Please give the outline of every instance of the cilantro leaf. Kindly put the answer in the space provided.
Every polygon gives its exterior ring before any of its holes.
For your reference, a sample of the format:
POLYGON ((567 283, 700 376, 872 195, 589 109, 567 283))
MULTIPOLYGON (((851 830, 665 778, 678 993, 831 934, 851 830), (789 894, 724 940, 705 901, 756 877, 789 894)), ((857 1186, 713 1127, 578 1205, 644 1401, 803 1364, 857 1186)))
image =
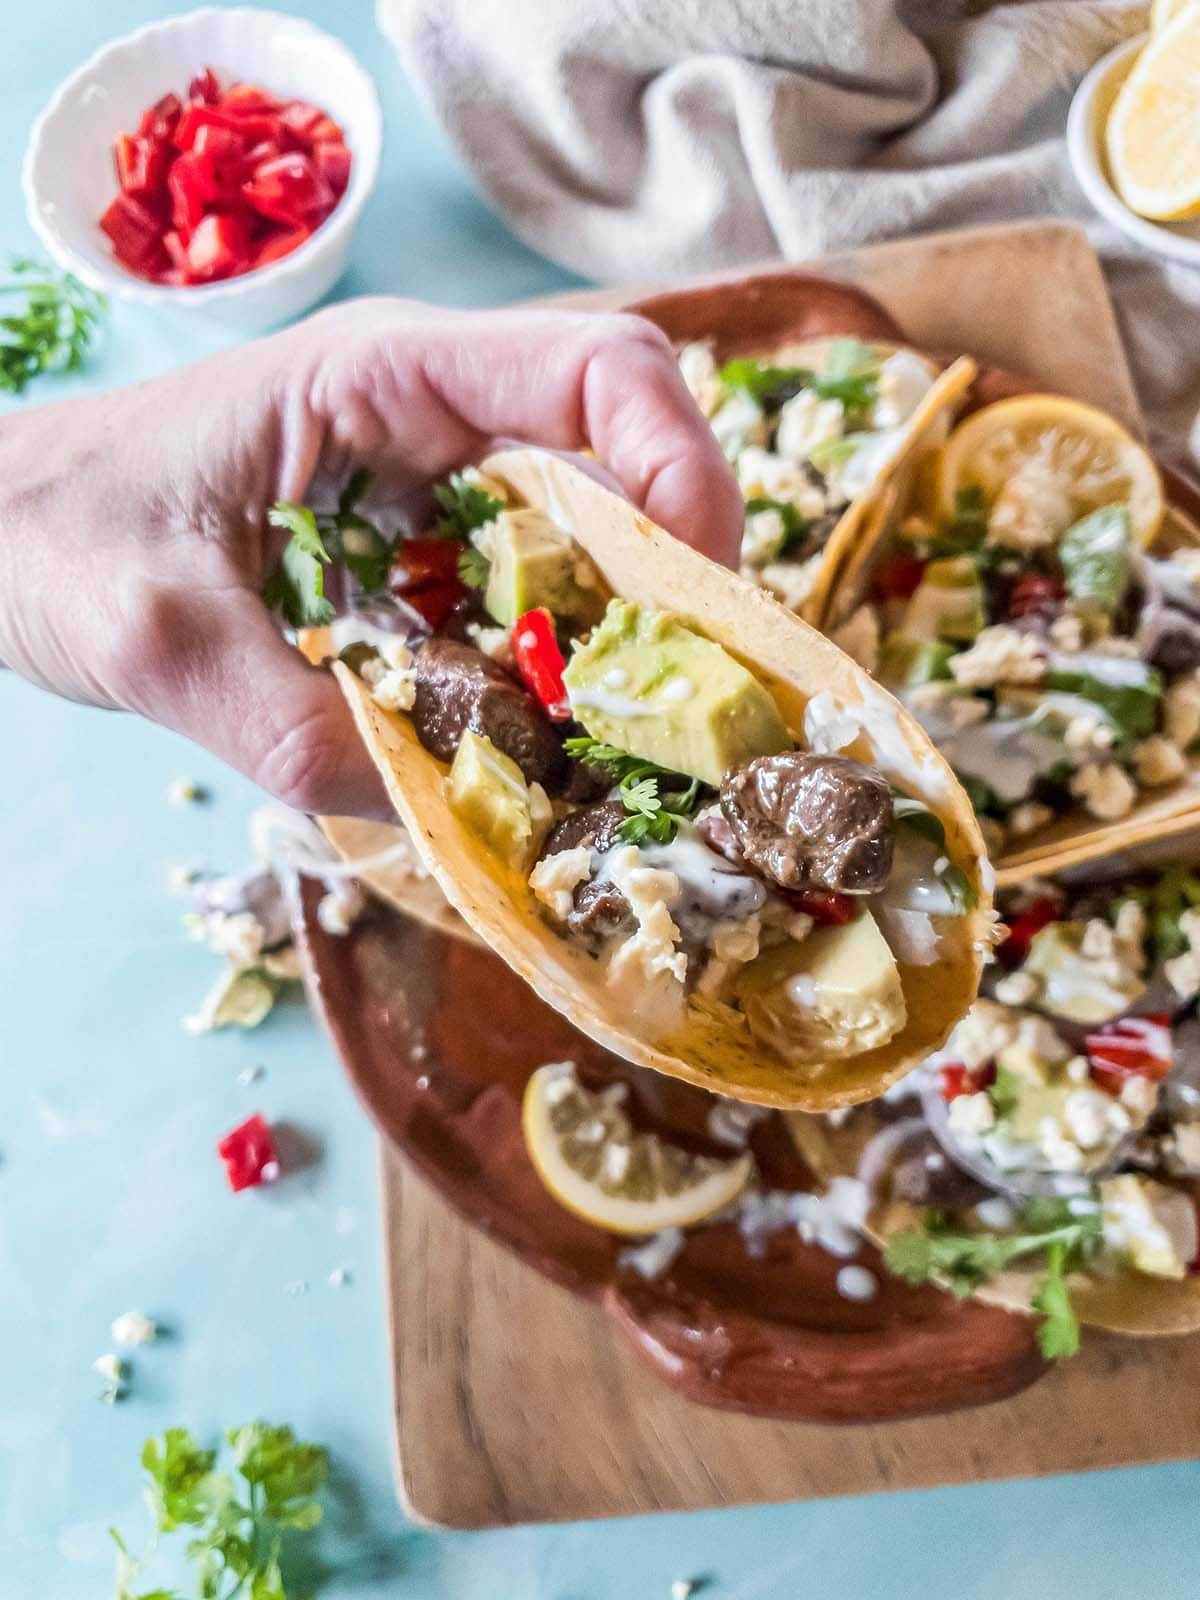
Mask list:
POLYGON ((466 586, 478 590, 485 589, 490 578, 491 564, 481 551, 471 544, 467 544, 459 555, 458 562, 458 573, 461 580, 466 586))
POLYGON ((813 390, 819 398, 840 400, 848 414, 864 414, 872 408, 879 394, 874 374, 875 358, 870 348, 852 340, 835 340, 831 346, 826 372, 822 374, 805 367, 779 366, 752 358, 737 358, 726 363, 719 374, 726 387, 743 389, 762 406, 779 405, 803 390, 813 390))
POLYGON ((505 508, 504 502, 480 486, 471 482, 461 474, 452 474, 446 483, 436 485, 433 492, 441 513, 436 523, 438 533, 445 537, 466 539, 471 532, 496 518, 505 508))
POLYGON ((1121 742, 1127 743, 1150 736, 1157 727, 1159 706, 1164 690, 1163 676, 1155 669, 1149 668, 1143 684, 1121 685, 1108 684, 1086 673, 1067 670, 1050 671, 1044 680, 1046 688, 1073 693, 1096 704, 1112 719, 1121 742))
POLYGON ((10 261, 11 281, 0 285, 0 295, 23 295, 23 307, 0 318, 0 391, 20 395, 31 381, 45 373, 78 371, 83 365, 108 304, 104 296, 84 286, 72 275, 58 272, 31 258, 15 258, 10 261))
POLYGON ((1080 1349, 1080 1330, 1078 1318, 1071 1303, 1066 1277, 1066 1246, 1059 1243, 1050 1246, 1047 1252, 1047 1269, 1032 1299, 1032 1309, 1042 1318, 1038 1330, 1038 1341, 1043 1356, 1049 1360, 1072 1357, 1080 1349))
POLYGON ((324 595, 324 568, 332 559, 323 541, 313 511, 295 503, 277 502, 267 514, 271 526, 287 529, 291 536, 283 552, 280 565, 263 586, 262 598, 270 609, 279 609, 290 626, 298 628, 324 626, 334 620, 334 608, 324 595))
POLYGON ((1074 1214, 1065 1199, 1039 1198, 1028 1201, 1022 1219, 1022 1231, 1007 1234, 959 1229, 941 1213, 927 1212, 920 1227, 891 1235, 884 1250, 884 1263, 893 1274, 915 1284, 938 1280, 958 1296, 968 1295, 999 1274, 1009 1263, 1029 1256, 1044 1255, 1047 1270, 1039 1285, 1032 1308, 1044 1318, 1043 1352, 1048 1356, 1073 1354, 1078 1347, 1078 1332, 1065 1281, 1066 1272, 1084 1264, 1099 1242, 1102 1226, 1098 1213, 1074 1214), (1075 1327, 1073 1348, 1070 1329, 1075 1327))
POLYGON ((940 528, 938 535, 930 544, 927 551, 929 559, 950 558, 963 555, 971 555, 977 566, 989 566, 998 561, 1002 553, 999 549, 986 546, 988 515, 984 494, 980 487, 973 485, 956 490, 954 517, 940 528))
POLYGON ((623 843, 640 844, 647 836, 660 843, 669 843, 677 831, 680 819, 691 814, 698 804, 701 788, 700 780, 690 779, 684 788, 662 789, 660 779, 666 779, 678 784, 685 781, 683 776, 631 755, 617 747, 584 735, 565 739, 563 747, 567 754, 587 765, 605 770, 618 785, 620 797, 629 815, 618 833, 623 843))
POLYGON ((159 1536, 185 1526, 197 1530, 184 1549, 193 1566, 196 1591, 203 1600, 289 1600, 280 1560, 285 1532, 304 1532, 316 1527, 322 1516, 318 1496, 327 1478, 327 1457, 323 1447, 296 1439, 290 1427, 255 1422, 230 1430, 227 1437, 241 1486, 235 1490, 234 1473, 215 1470, 216 1452, 199 1448, 187 1429, 169 1429, 161 1440, 147 1439, 141 1458, 149 1479, 147 1498, 155 1524, 148 1555, 135 1560, 116 1529, 110 1531, 117 1547, 116 1600, 179 1600, 172 1591, 160 1589, 135 1595, 131 1586, 156 1550, 159 1536))
POLYGON ((742 389, 761 405, 781 403, 804 389, 813 387, 816 381, 816 373, 811 369, 792 366, 779 366, 752 358, 736 358, 725 363, 720 372, 721 381, 726 387, 742 389))
POLYGON ((1130 511, 1127 505, 1103 506, 1077 522, 1062 535, 1058 545, 1058 553, 1067 589, 1074 598, 1096 602, 1106 613, 1114 611, 1126 590, 1132 573, 1134 545, 1130 511))

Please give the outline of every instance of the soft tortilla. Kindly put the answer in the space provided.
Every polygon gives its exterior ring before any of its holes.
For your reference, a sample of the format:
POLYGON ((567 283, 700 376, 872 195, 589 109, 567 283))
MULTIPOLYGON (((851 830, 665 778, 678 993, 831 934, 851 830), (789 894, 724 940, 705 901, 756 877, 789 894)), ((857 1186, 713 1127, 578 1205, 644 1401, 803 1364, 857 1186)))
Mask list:
MULTIPOLYGON (((1127 1270, 1108 1275, 1075 1273, 1069 1279, 1072 1303, 1082 1323, 1122 1334, 1145 1337, 1188 1334, 1200 1330, 1200 1276, 1175 1280, 1161 1279, 1127 1270)), ((863 1107, 839 1128, 822 1118, 798 1113, 787 1118, 789 1131, 806 1164, 824 1186, 838 1175, 855 1175, 866 1144, 882 1126, 874 1107, 863 1107)), ((1040 1274, 1037 1270, 1010 1270, 977 1291, 974 1298, 1013 1311, 1030 1314, 1040 1274)), ((891 1235, 918 1225, 920 1209, 910 1204, 895 1202, 875 1207, 868 1219, 868 1233, 882 1247, 891 1235)))
POLYGON ((951 852, 965 864, 980 899, 975 911, 947 926, 945 956, 929 966, 901 966, 909 1019, 900 1034, 887 1044, 850 1060, 791 1067, 751 1035, 741 1013, 698 996, 689 999, 685 1023, 652 1043, 629 1015, 628 999, 606 988, 605 967, 547 923, 523 875, 506 868, 446 804, 445 767, 421 747, 409 718, 380 709, 362 682, 341 663, 334 670, 417 851, 449 900, 481 938, 548 1003, 604 1046, 633 1061, 733 1098, 769 1105, 823 1109, 872 1098, 938 1046, 974 998, 991 924, 991 883, 981 836, 965 795, 917 724, 844 654, 769 596, 672 538, 618 497, 560 459, 544 452, 519 450, 494 455, 482 468, 571 532, 613 593, 651 608, 668 611, 741 658, 772 691, 789 727, 800 731, 810 697, 828 690, 848 708, 869 707, 885 746, 874 751, 862 735, 849 752, 873 760, 906 791, 924 800, 942 818, 951 852))

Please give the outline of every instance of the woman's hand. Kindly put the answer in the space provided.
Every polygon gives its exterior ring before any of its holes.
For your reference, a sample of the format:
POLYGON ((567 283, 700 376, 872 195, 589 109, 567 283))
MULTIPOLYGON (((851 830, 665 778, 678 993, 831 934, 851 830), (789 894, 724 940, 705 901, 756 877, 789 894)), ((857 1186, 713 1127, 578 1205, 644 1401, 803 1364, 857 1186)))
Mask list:
POLYGON ((298 500, 364 466, 397 495, 412 491, 483 451, 496 435, 568 450, 588 445, 634 501, 675 534, 722 562, 736 560, 742 514, 740 495, 710 431, 685 390, 666 338, 640 318, 547 311, 465 312, 372 298, 334 307, 282 333, 128 389, 8 416, 0 426, 0 661, 46 689, 89 704, 136 711, 193 738, 295 808, 387 818, 393 814, 334 682, 286 644, 258 595, 282 542, 265 517, 276 499, 298 500))

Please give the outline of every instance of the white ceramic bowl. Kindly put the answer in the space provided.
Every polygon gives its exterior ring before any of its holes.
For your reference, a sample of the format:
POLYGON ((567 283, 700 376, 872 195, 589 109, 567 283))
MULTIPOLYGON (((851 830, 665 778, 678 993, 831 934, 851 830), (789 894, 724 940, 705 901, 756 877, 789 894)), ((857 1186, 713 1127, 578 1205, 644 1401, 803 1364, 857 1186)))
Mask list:
POLYGON ((1107 164, 1105 131, 1109 115, 1118 92, 1150 35, 1143 35, 1116 48, 1101 59, 1080 84, 1071 104, 1067 129, 1068 152, 1076 177, 1090 202, 1100 214, 1130 238, 1150 251, 1200 267, 1200 218, 1177 222, 1155 222, 1139 216, 1122 201, 1113 184, 1107 164))
POLYGON ((353 232, 378 173, 382 144, 382 112, 372 79, 344 44, 306 21, 267 10, 206 8, 146 26, 104 47, 63 83, 32 127, 21 178, 30 222, 53 259, 86 283, 118 299, 197 316, 244 329, 268 327, 294 317, 327 293, 347 265, 353 232), (342 127, 353 158, 349 186, 327 221, 297 250, 273 265, 209 285, 178 287, 151 284, 129 273, 115 259, 97 220, 116 191, 112 150, 116 133, 134 129, 143 110, 170 90, 184 96, 192 75, 211 65, 223 81, 257 82, 276 94, 309 100, 325 109, 342 127))

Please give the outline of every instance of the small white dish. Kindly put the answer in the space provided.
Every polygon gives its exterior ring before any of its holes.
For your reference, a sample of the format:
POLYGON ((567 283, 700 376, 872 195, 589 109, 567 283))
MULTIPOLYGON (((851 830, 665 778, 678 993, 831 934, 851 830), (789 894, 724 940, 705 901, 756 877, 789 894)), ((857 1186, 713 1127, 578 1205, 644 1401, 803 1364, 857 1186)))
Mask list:
POLYGON ((1067 127, 1067 148, 1075 175, 1089 201, 1102 216, 1130 238, 1154 253, 1200 267, 1200 218, 1176 222, 1156 222, 1139 216, 1126 205, 1115 189, 1108 169, 1105 134, 1108 118, 1117 94, 1150 36, 1146 33, 1119 46, 1102 58, 1083 79, 1072 100, 1067 127))
POLYGON ((382 113, 373 80, 343 43, 305 20, 266 10, 205 8, 144 27, 102 48, 61 85, 32 127, 21 175, 29 221, 52 258, 87 284, 117 299, 205 318, 247 330, 272 326, 294 317, 325 295, 346 267, 354 229, 377 178, 382 147, 382 113), (223 82, 252 81, 277 94, 313 101, 343 127, 353 159, 348 189, 324 224, 298 250, 269 266, 209 285, 180 287, 153 284, 130 274, 115 259, 97 221, 116 191, 112 151, 116 134, 134 129, 143 110, 171 90, 183 97, 192 76, 211 65, 223 82))

